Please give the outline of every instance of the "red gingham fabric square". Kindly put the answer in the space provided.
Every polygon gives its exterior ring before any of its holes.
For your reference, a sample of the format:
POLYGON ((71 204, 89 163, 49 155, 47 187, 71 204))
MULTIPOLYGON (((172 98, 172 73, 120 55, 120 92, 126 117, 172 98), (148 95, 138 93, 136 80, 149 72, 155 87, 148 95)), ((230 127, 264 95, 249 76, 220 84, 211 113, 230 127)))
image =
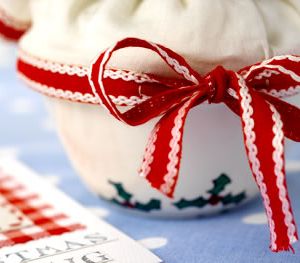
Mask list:
POLYGON ((5 201, 0 202, 0 210, 5 208, 7 212, 13 214, 16 221, 8 224, 8 229, 2 230, 0 226, 0 248, 7 246, 23 243, 42 238, 66 233, 85 228, 82 224, 77 223, 72 220, 66 215, 58 211, 52 206, 43 202, 39 195, 31 192, 23 185, 18 182, 14 177, 5 175, 0 171, 0 198, 5 201), (22 225, 26 219, 27 225, 22 225))

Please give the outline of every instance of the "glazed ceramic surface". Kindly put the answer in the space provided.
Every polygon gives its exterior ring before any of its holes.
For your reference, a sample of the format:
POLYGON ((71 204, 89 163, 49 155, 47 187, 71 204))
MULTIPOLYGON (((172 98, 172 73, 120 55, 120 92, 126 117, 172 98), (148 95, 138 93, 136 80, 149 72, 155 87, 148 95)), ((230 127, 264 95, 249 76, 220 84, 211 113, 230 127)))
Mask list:
POLYGON ((189 115, 186 124, 184 137, 182 165, 174 199, 169 199, 150 186, 144 178, 138 176, 138 171, 148 137, 155 121, 139 127, 131 127, 119 122, 99 106, 68 102, 55 99, 47 99, 50 110, 56 122, 60 136, 74 166, 92 191, 107 199, 126 207, 136 208, 135 210, 163 216, 191 216, 219 211, 242 203, 256 195, 258 191, 251 174, 245 152, 243 142, 240 119, 222 105, 202 105, 193 109, 189 115))

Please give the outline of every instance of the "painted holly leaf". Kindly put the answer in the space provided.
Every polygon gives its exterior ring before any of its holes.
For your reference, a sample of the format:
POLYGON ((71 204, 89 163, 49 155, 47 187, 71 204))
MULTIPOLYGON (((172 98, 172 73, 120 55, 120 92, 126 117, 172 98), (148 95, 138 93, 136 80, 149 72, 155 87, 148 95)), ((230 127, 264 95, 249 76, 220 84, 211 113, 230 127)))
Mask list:
POLYGON ((235 195, 235 196, 230 193, 223 197, 224 198, 220 201, 224 204, 223 205, 231 204, 232 203, 237 204, 239 203, 246 198, 246 194, 245 192, 241 192, 240 194, 235 195))
POLYGON ((110 181, 108 182, 112 185, 113 185, 117 192, 118 198, 111 198, 113 199, 109 200, 116 204, 123 206, 123 207, 135 209, 146 212, 149 212, 153 210, 157 210, 161 209, 161 201, 157 199, 153 199, 149 200, 150 201, 146 203, 134 202, 132 200, 133 195, 126 191, 122 184, 123 183, 117 183, 110 181))
POLYGON ((201 208, 207 205, 215 206, 216 205, 221 204, 226 205, 233 204, 237 204, 239 203, 246 198, 246 193, 242 192, 236 195, 234 195, 231 193, 228 194, 224 196, 223 197, 222 193, 225 189, 227 185, 231 183, 231 179, 225 174, 221 174, 217 179, 213 180, 213 188, 207 191, 211 195, 205 199, 202 195, 194 199, 188 200, 183 198, 173 204, 179 209, 184 209, 190 207, 194 207, 201 208))
POLYGON ((132 197, 132 194, 131 194, 126 191, 121 183, 117 183, 110 181, 108 182, 113 185, 117 191, 118 195, 119 196, 124 200, 129 202, 132 197))
POLYGON ((136 203, 134 208, 136 208, 136 209, 148 212, 152 210, 159 209, 161 208, 161 204, 160 200, 155 199, 151 199, 149 202, 144 204, 137 202, 136 203))
POLYGON ((213 180, 213 185, 215 186, 211 189, 206 192, 213 194, 211 195, 217 195, 221 193, 230 182, 231 184, 231 180, 226 174, 222 173, 217 179, 213 180))
POLYGON ((197 207, 201 208, 207 205, 208 201, 202 197, 201 196, 197 198, 192 200, 188 200, 183 198, 178 201, 179 202, 174 203, 174 204, 178 209, 182 209, 193 206, 193 207, 197 207))
MULTIPOLYGON (((189 207, 193 207, 202 208, 208 205, 214 206, 220 204, 225 206, 231 204, 237 204, 246 198, 246 193, 244 192, 239 193, 236 195, 229 193, 224 196, 222 193, 225 189, 227 185, 231 183, 231 179, 227 175, 223 173, 217 178, 213 181, 213 185, 212 189, 206 191, 211 195, 206 198, 202 196, 189 200, 184 198, 181 199, 175 203, 173 205, 179 209, 184 209, 189 207)), ((133 194, 126 191, 122 183, 117 183, 110 181, 108 182, 113 185, 117 192, 117 197, 111 199, 112 202, 127 208, 136 209, 145 212, 149 212, 153 210, 157 210, 161 209, 161 201, 157 199, 150 199, 148 202, 144 203, 132 200, 133 194)))

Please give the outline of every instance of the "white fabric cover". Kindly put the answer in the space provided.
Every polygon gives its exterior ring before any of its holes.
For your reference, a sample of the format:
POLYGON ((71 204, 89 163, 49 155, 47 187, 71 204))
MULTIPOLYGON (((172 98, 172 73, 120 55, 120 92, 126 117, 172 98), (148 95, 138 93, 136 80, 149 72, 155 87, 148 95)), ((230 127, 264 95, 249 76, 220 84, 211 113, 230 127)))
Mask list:
POLYGON ((29 7, 29 1, 31 0, 0 0, 0 6, 1 10, 5 12, 9 17, 16 18, 18 22, 23 22, 25 23, 30 22, 31 17, 29 7))
MULTIPOLYGON (((28 3, 30 7, 31 18, 33 25, 32 29, 24 37, 21 42, 21 47, 34 55, 53 60, 70 63, 89 65, 92 59, 101 51, 124 37, 139 37, 166 45, 182 55, 197 69, 202 73, 206 72, 218 64, 222 64, 231 69, 237 69, 241 67, 275 55, 289 53, 300 54, 300 0, 171 0, 44 0, 0 0, 0 5, 4 5, 12 13, 28 3)), ((145 71, 156 71, 158 61, 144 51, 139 51, 139 57, 136 50, 126 50, 114 61, 113 66, 145 71)))

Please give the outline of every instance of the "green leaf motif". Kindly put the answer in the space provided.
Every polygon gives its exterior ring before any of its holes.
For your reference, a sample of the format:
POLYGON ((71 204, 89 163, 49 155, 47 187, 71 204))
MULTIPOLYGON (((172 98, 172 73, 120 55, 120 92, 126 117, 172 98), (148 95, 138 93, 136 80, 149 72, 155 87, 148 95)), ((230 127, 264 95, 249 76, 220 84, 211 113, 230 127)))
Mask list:
POLYGON ((135 208, 139 210, 148 212, 152 210, 153 210, 157 209, 155 210, 161 209, 161 201, 156 199, 151 199, 148 203, 144 204, 137 202, 136 201, 135 208))
MULTIPOLYGON (((207 199, 202 196, 200 196, 194 199, 188 200, 184 198, 172 204, 179 209, 185 209, 189 207, 203 208, 208 205, 214 206, 220 204, 226 206, 232 204, 238 204, 243 201, 246 197, 246 192, 244 191, 235 195, 231 193, 224 195, 221 194, 225 189, 227 185, 231 184, 231 180, 229 176, 223 173, 219 177, 213 180, 213 188, 207 191, 210 195, 207 199)), ((147 202, 143 203, 136 201, 132 201, 133 196, 134 195, 126 191, 122 183, 118 183, 110 181, 109 182, 115 189, 117 193, 117 197, 110 199, 113 203, 132 209, 136 209, 140 211, 147 212, 154 210, 161 210, 161 200, 155 199, 151 199, 147 202)))
POLYGON ((118 197, 123 201, 119 201, 117 198, 113 198, 109 201, 111 201, 116 204, 120 205, 127 208, 135 209, 146 212, 149 212, 153 210, 157 210, 161 209, 161 201, 157 199, 153 199, 149 200, 150 201, 146 203, 134 202, 131 200, 133 196, 133 195, 126 191, 123 186, 122 183, 117 183, 110 181, 109 182, 116 190, 118 197))
POLYGON ((132 197, 132 194, 128 193, 123 187, 124 186, 120 183, 116 183, 111 181, 108 182, 113 185, 117 191, 118 195, 119 196, 126 201, 128 201, 129 202, 132 197))
POLYGON ((227 195, 223 196, 221 195, 222 193, 225 189, 227 185, 231 183, 231 179, 227 175, 223 173, 217 179, 213 180, 213 188, 207 191, 207 192, 211 194, 207 199, 202 196, 200 196, 194 199, 188 200, 183 198, 178 201, 173 205, 179 209, 184 209, 190 207, 204 208, 207 205, 213 205, 211 206, 217 205, 221 203, 225 206, 231 204, 237 204, 244 200, 246 197, 246 193, 245 191, 240 193, 236 195, 231 194, 233 193, 228 193, 227 195))
POLYGON ((241 193, 234 196, 230 193, 227 195, 223 197, 222 201, 223 205, 233 204, 231 203, 237 204, 239 203, 246 198, 246 194, 245 191, 241 193))
POLYGON ((201 197, 191 200, 187 200, 183 198, 177 202, 173 204, 179 209, 183 209, 191 206, 201 208, 208 204, 208 201, 202 197, 200 196, 201 197))
POLYGON ((227 185, 231 183, 231 179, 225 174, 223 172, 217 179, 213 180, 214 187, 212 189, 207 191, 207 192, 212 194, 213 195, 217 195, 221 193, 225 188, 227 185))

